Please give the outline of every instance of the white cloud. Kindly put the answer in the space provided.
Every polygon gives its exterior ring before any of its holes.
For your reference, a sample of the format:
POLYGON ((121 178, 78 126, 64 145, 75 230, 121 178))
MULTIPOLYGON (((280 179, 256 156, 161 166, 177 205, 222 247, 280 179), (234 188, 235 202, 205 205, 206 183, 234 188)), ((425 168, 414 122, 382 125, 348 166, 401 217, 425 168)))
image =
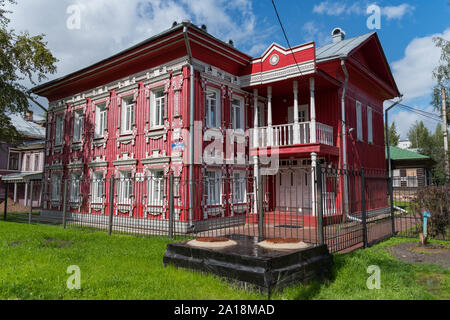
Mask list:
POLYGON ((415 9, 415 7, 405 3, 397 6, 387 6, 382 8, 381 11, 382 15, 387 16, 385 17, 389 20, 394 19, 401 19, 404 15, 408 13, 412 13, 415 9))
POLYGON ((52 79, 80 69, 123 50, 171 27, 174 20, 180 22, 184 19, 189 19, 198 25, 206 24, 210 33, 225 41, 233 39, 236 47, 244 51, 257 51, 271 34, 267 32, 261 36, 256 36, 256 26, 258 21, 253 11, 251 0, 98 0, 39 0, 20 0, 17 5, 7 5, 7 9, 13 12, 10 16, 11 22, 10 27, 17 31, 28 30, 32 34, 44 33, 48 46, 55 57, 61 60, 57 63, 58 73, 49 77, 52 79), (66 11, 70 5, 78 5, 81 10, 81 30, 70 30, 65 26, 69 15, 66 11))
POLYGON ((432 72, 439 63, 440 53, 440 49, 436 47, 432 40, 433 37, 440 36, 450 41, 450 27, 441 34, 436 34, 426 37, 413 39, 405 49, 405 56, 400 60, 396 61, 391 64, 395 79, 401 93, 404 94, 404 101, 409 101, 415 98, 421 97, 430 94, 434 85, 434 81, 432 77, 432 72))
POLYGON ((324 30, 324 28, 317 25, 316 22, 312 21, 308 21, 303 25, 302 30, 303 34, 303 38, 304 42, 315 41, 317 46, 321 46, 331 42, 331 35, 330 35, 322 30, 324 30))
POLYGON ((342 14, 346 11, 346 5, 340 2, 337 2, 325 1, 318 4, 319 5, 314 5, 313 9, 313 13, 324 14, 334 16, 338 16, 342 14))
MULTIPOLYGON (((418 122, 422 121, 426 127, 430 130, 431 133, 434 133, 438 122, 422 116, 413 112, 402 109, 400 111, 394 112, 389 112, 389 126, 395 121, 397 131, 400 135, 402 139, 407 139, 410 128, 418 121, 418 122)), ((427 107, 419 106, 415 105, 414 108, 422 110, 433 113, 437 115, 432 106, 427 107)))

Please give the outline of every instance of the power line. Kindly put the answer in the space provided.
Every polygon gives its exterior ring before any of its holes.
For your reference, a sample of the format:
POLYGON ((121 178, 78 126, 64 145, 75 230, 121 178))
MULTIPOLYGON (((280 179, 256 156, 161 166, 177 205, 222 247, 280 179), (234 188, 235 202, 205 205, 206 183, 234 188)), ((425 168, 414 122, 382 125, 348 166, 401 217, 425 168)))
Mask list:
POLYGON ((399 107, 411 112, 415 113, 421 116, 437 122, 442 122, 442 119, 430 116, 426 114, 420 113, 422 112, 417 111, 417 109, 411 108, 406 107, 402 105, 398 105, 399 107))
POLYGON ((300 75, 304 75, 303 74, 297 61, 295 56, 288 38, 282 22, 280 17, 276 6, 274 0, 272 0, 273 7, 275 11, 277 18, 283 33, 286 41, 294 59, 296 65, 299 71, 300 75))

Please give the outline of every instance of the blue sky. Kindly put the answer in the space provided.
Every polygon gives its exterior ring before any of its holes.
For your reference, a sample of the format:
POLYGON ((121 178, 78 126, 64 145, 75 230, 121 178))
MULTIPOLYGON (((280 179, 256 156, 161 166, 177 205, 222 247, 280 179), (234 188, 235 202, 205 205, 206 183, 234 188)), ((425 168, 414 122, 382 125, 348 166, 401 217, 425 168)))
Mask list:
MULTIPOLYGON (((238 49, 255 56, 261 54, 273 41, 286 45, 270 0, 62 0, 22 0, 16 5, 8 5, 11 11, 11 26, 18 30, 28 30, 31 34, 44 33, 50 49, 59 60, 58 73, 49 79, 62 76, 109 56, 170 27, 173 21, 188 19, 197 24, 207 24, 209 32, 225 41, 233 39, 238 49), (74 5, 80 10, 80 29, 67 29, 68 8, 74 5)), ((331 42, 330 33, 335 26, 345 29, 347 38, 373 31, 368 29, 366 8, 373 3, 381 8, 381 27, 377 32, 401 92, 405 95, 405 104, 432 112, 429 105, 432 83, 431 74, 439 59, 439 52, 432 43, 432 36, 439 35, 450 41, 450 7, 445 0, 421 1, 369 1, 329 0, 301 1, 275 0, 291 44, 295 45, 314 40, 318 46, 331 42)), ((416 120, 423 120, 432 131, 437 123, 397 108, 391 115, 404 138, 410 126, 416 120)), ((46 99, 40 99, 40 103, 47 104, 46 99)))

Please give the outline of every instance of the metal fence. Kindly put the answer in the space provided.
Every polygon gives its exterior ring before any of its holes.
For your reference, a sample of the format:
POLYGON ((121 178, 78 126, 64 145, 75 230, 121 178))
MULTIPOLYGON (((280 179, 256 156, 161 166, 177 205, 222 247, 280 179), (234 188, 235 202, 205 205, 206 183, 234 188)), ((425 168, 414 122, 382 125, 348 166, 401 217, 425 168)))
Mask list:
POLYGON ((7 212, 8 205, 4 206, 4 220, 34 223, 50 223, 70 227, 144 236, 167 236, 177 240, 198 237, 244 235, 254 236, 260 239, 271 238, 295 238, 306 242, 327 244, 331 252, 346 251, 371 245, 395 234, 411 236, 418 236, 422 221, 421 215, 407 206, 414 202, 417 191, 402 191, 393 189, 393 211, 389 197, 390 184, 385 171, 369 170, 342 170, 323 167, 319 165, 314 172, 311 167, 283 168, 274 176, 251 176, 236 173, 232 178, 211 174, 196 180, 183 180, 172 175, 154 174, 148 177, 140 176, 122 175, 118 178, 105 178, 101 176, 88 179, 79 177, 63 179, 57 177, 47 180, 29 182, 28 189, 29 193, 28 202, 33 204, 21 212, 7 212), (190 196, 189 190, 195 190, 190 196))

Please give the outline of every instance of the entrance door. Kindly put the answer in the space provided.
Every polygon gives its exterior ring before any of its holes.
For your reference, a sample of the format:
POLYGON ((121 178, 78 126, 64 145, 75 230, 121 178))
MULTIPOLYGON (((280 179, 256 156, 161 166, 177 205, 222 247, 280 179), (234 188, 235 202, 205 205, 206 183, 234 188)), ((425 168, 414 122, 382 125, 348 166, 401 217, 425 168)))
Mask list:
POLYGON ((303 170, 298 169, 292 169, 280 170, 277 176, 277 208, 282 211, 285 211, 293 213, 303 213, 304 193, 304 189, 302 179, 302 174, 303 170))

